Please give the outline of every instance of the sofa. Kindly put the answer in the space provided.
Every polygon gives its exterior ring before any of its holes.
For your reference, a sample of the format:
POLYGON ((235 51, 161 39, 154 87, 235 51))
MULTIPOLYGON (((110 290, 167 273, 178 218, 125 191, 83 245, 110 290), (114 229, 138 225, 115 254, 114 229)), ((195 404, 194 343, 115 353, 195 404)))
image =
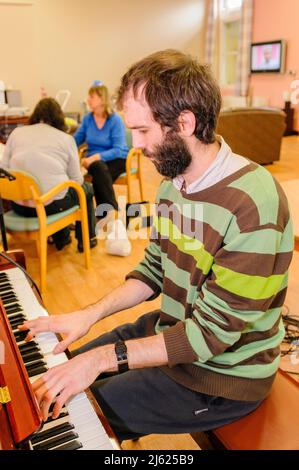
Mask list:
POLYGON ((234 152, 250 159, 260 164, 269 164, 279 160, 281 147, 282 138, 286 127, 286 116, 284 112, 277 108, 267 108, 244 107, 240 108, 227 108, 221 110, 217 126, 217 133, 221 135, 234 152))

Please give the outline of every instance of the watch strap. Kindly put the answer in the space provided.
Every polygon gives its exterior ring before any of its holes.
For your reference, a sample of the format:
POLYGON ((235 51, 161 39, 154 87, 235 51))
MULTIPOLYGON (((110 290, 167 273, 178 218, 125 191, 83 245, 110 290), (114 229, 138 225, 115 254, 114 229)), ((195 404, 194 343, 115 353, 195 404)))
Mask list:
POLYGON ((128 362, 127 349, 125 342, 121 340, 118 340, 115 344, 115 352, 117 360, 118 368, 118 372, 120 373, 125 372, 129 370, 128 362))

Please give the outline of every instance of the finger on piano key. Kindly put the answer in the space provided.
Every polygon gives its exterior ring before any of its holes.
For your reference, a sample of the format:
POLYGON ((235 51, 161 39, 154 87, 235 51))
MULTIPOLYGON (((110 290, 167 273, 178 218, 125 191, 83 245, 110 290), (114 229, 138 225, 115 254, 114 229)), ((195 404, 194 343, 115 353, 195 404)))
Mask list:
POLYGON ((71 396, 71 395, 70 391, 66 388, 64 388, 57 397, 55 402, 52 414, 53 419, 55 419, 59 416, 61 411, 63 407, 67 401, 71 396))
MULTIPOLYGON (((29 330, 35 335, 38 333, 45 332, 49 331, 49 316, 43 316, 33 320, 28 320, 23 323, 23 325, 20 325, 19 328, 21 330, 29 330)), ((16 307, 15 307, 13 308, 18 308, 16 307)))

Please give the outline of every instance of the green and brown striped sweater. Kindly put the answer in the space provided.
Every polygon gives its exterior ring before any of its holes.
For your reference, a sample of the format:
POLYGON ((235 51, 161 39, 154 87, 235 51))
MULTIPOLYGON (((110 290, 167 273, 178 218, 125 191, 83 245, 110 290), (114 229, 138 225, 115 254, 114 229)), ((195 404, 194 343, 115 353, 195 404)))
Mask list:
POLYGON ((156 296, 162 293, 161 308, 158 321, 151 333, 163 332, 169 360, 168 366, 161 368, 176 381, 189 388, 211 395, 246 401, 263 399, 271 388, 280 360, 280 344, 284 336, 284 329, 281 317, 281 308, 285 298, 287 286, 287 273, 293 250, 293 231, 286 198, 281 188, 268 171, 256 164, 250 163, 238 171, 204 190, 190 194, 176 189, 171 181, 165 181, 161 184, 157 198, 157 212, 149 246, 145 251, 144 260, 127 277, 142 280, 154 290, 156 296))

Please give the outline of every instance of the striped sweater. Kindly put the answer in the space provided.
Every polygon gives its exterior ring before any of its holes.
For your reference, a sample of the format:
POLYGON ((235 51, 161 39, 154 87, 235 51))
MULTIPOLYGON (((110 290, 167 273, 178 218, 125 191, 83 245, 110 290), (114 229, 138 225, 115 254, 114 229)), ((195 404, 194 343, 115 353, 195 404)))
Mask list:
POLYGON ((286 198, 281 188, 267 170, 254 163, 249 164, 210 187, 191 194, 177 190, 171 181, 165 181, 161 184, 157 198, 157 214, 155 218, 150 243, 146 250, 144 260, 126 277, 142 280, 154 290, 153 298, 162 293, 158 321, 149 334, 163 333, 168 355, 168 365, 161 369, 179 383, 195 391, 236 400, 253 401, 263 399, 269 392, 279 365, 280 357, 280 344, 284 336, 281 312, 287 289, 287 273, 293 250, 293 231, 286 198))

